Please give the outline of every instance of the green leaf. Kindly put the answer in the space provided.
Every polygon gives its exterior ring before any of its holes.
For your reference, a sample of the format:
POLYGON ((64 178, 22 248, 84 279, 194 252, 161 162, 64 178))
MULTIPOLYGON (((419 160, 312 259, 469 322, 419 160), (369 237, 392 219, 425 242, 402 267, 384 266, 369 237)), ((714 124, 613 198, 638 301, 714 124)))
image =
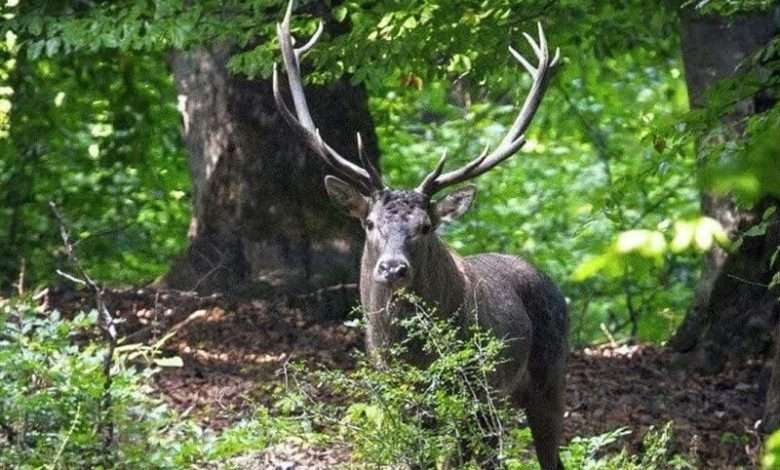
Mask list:
POLYGON ((380 21, 377 25, 377 29, 382 29, 389 25, 390 23, 393 19, 394 14, 393 13, 389 13, 385 15, 384 15, 380 21))
POLYGON ((720 246, 728 246, 731 242, 719 221, 709 217, 701 217, 696 224, 694 239, 695 246, 702 251, 708 251, 716 241, 720 246))
POLYGON ((766 234, 767 226, 763 222, 759 224, 755 225, 743 233, 743 236, 753 237, 758 236, 762 236, 766 234))
POLYGON ((571 276, 573 281, 580 282, 592 277, 604 268, 610 260, 609 255, 599 255, 586 260, 577 267, 571 276))
POLYGON ((679 221, 675 223, 674 230, 674 237, 670 245, 671 252, 680 253, 689 247, 693 241, 695 230, 695 223, 686 221, 679 221))
POLYGON ((776 272, 773 276, 770 283, 768 287, 769 289, 773 289, 776 286, 780 285, 780 272, 776 272))
POLYGON ((39 36, 42 32, 43 26, 41 18, 36 16, 32 16, 29 21, 27 28, 27 30, 31 35, 35 36, 39 36))
POLYGON ((46 40, 45 45, 46 55, 49 57, 53 57, 58 52, 60 44, 60 39, 56 37, 46 40))
POLYGON ((616 249, 617 253, 625 254, 633 252, 637 252, 644 256, 650 257, 659 256, 665 252, 667 244, 665 239, 661 233, 656 231, 637 229, 623 232, 619 235, 616 244, 616 249))
POLYGON ((333 9, 332 13, 334 18, 339 22, 343 22, 347 15, 348 11, 346 6, 342 5, 339 6, 333 9))
POLYGON ((46 44, 46 41, 32 41, 27 48, 27 55, 30 60, 37 60, 40 56, 46 44))

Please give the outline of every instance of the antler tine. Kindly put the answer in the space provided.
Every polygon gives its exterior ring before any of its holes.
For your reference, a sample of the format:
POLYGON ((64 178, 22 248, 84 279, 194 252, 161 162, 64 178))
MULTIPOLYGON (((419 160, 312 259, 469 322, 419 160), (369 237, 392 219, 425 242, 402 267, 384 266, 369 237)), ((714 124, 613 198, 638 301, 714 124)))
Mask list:
MULTIPOLYGON (((381 181, 374 167, 362 168, 343 157, 322 139, 311 115, 305 95, 300 72, 300 57, 317 43, 324 29, 321 21, 313 36, 301 47, 295 49, 290 29, 290 24, 294 0, 290 0, 282 22, 277 24, 277 33, 282 54, 283 64, 286 72, 295 112, 291 111, 281 94, 277 67, 274 64, 273 85, 273 92, 277 106, 286 122, 302 137, 307 146, 323 159, 326 163, 355 183, 366 192, 385 187, 377 184, 381 181)), ((361 156, 362 161, 367 160, 361 156)))
POLYGON ((536 78, 538 72, 537 69, 532 66, 520 53, 510 46, 508 46, 509 51, 517 61, 521 63, 528 73, 534 78, 536 78))
MULTIPOLYGON (((446 156, 446 149, 440 160, 435 168, 416 189, 417 192, 430 196, 442 188, 437 186, 437 179, 441 173, 447 154, 446 156)), ((447 174, 453 174, 453 178, 457 178, 461 181, 473 177, 468 175, 473 171, 487 158, 490 146, 486 145, 482 152, 478 157, 459 169, 452 171, 447 174)))
POLYGON ((324 25, 322 21, 320 21, 316 31, 305 45, 301 47, 296 49, 296 57, 298 60, 298 65, 300 65, 300 57, 313 47, 319 41, 320 37, 324 31, 324 25))
POLYGON ((548 48, 546 38, 541 22, 537 20, 537 25, 539 40, 539 50, 535 51, 538 56, 542 54, 547 55, 548 53, 548 48))
POLYGON ((375 189, 384 189, 385 186, 381 176, 371 161, 365 156, 362 137, 359 131, 356 134, 359 158, 363 167, 367 170, 372 183, 375 189))
POLYGON ((550 77, 550 72, 557 64, 561 53, 557 48, 551 61, 547 41, 541 23, 538 23, 538 39, 534 40, 530 35, 523 33, 537 58, 539 64, 535 67, 518 52, 510 46, 508 51, 526 70, 531 76, 533 80, 531 88, 523 103, 520 112, 505 136, 493 152, 488 154, 487 149, 475 159, 462 167, 436 176, 429 182, 430 174, 419 188, 426 189, 426 194, 430 195, 443 188, 481 175, 515 154, 526 142, 524 134, 531 123, 545 93, 550 77))
POLYGON ((532 36, 525 32, 522 32, 523 35, 534 51, 537 55, 537 56, 541 54, 541 50, 539 46, 535 41, 532 36))
POLYGON ((416 191, 422 194, 429 194, 429 192, 432 188, 432 185, 436 179, 442 172, 447 159, 447 149, 443 150, 442 155, 434 168, 423 180, 416 189, 416 191))

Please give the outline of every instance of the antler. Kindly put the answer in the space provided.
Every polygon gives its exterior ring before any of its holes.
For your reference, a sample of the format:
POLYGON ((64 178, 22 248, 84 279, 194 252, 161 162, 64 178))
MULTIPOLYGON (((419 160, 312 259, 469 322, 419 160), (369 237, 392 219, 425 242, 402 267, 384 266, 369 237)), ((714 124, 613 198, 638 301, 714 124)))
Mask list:
POLYGON ((533 83, 519 114, 511 127, 496 149, 489 153, 489 146, 476 158, 462 167, 442 174, 446 158, 446 152, 441 158, 434 169, 415 190, 429 196, 445 187, 479 176, 515 154, 526 142, 524 134, 531 122, 540 104, 549 82, 550 72, 557 63, 560 51, 556 48, 554 56, 550 58, 546 40, 542 26, 538 22, 538 43, 528 34, 522 33, 531 46, 538 59, 538 64, 535 68, 519 53, 510 46, 509 51, 523 66, 533 78, 533 83))
POLYGON ((276 65, 274 63, 273 80, 273 93, 278 108, 286 122, 303 138, 308 147, 318 155, 328 164, 356 184, 367 193, 385 188, 379 172, 363 154, 362 141, 358 133, 357 139, 359 156, 364 168, 353 163, 343 157, 322 139, 319 132, 312 119, 306 99, 300 72, 300 57, 315 45, 323 32, 323 23, 320 22, 316 31, 309 41, 301 47, 294 48, 294 41, 290 32, 290 21, 292 13, 294 0, 290 0, 282 23, 277 24, 277 32, 289 86, 293 101, 295 113, 291 111, 283 99, 279 87, 279 80, 276 65))

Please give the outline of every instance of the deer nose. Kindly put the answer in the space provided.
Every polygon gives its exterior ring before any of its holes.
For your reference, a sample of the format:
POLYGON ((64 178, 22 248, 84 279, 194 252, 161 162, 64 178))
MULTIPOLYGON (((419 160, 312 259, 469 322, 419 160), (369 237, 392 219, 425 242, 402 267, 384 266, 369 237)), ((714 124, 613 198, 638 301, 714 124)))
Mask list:
POLYGON ((380 262, 378 265, 379 274, 386 280, 392 282, 404 279, 409 275, 409 266, 404 260, 386 260, 380 262))

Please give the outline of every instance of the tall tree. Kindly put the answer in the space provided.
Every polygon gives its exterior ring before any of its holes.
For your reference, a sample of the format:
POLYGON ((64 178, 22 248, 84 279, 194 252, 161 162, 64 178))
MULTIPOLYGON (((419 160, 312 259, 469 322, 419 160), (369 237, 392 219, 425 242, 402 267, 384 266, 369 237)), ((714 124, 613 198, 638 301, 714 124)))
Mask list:
MULTIPOLYGON (((52 57, 65 53, 143 49, 154 53, 167 52, 176 90, 192 184, 192 213, 188 246, 156 284, 163 286, 202 291, 224 291, 258 284, 304 288, 356 281, 361 231, 342 218, 325 196, 322 179, 328 170, 300 144, 276 111, 270 79, 253 79, 229 69, 229 61, 259 44, 265 48, 262 64, 269 67, 279 54, 272 40, 274 22, 281 17, 281 1, 251 7, 240 3, 230 7, 221 2, 203 2, 185 7, 175 1, 158 2, 150 12, 145 3, 129 1, 92 4, 67 2, 27 2, 12 8, 10 28, 18 32, 24 53, 34 65, 44 54, 52 57)), ((309 88, 315 118, 324 138, 345 155, 356 158, 356 131, 361 133, 368 158, 378 159, 376 138, 364 88, 351 82, 348 74, 339 74, 340 78, 309 88)), ((298 13, 305 20, 322 20, 330 40, 348 32, 350 23, 334 19, 328 3, 308 1, 298 13)))
MULTIPOLYGON (((304 148, 279 115, 273 99, 270 80, 251 80, 231 74, 225 67, 232 51, 226 45, 173 52, 171 61, 183 119, 182 134, 188 151, 193 187, 193 215, 189 233, 190 245, 160 282, 167 286, 205 291, 230 289, 247 281, 266 281, 272 284, 321 286, 334 283, 355 282, 361 232, 335 211, 324 193, 323 176, 328 170, 304 148)), ((344 154, 355 156, 356 132, 363 134, 369 155, 377 157, 376 139, 364 89, 343 79, 324 86, 311 87, 312 111, 323 136, 344 154)))
MULTIPOLYGON (((707 192, 702 195, 701 212, 717 220, 736 238, 761 222, 764 214, 772 220, 764 220, 764 228, 741 238, 741 244, 730 253, 715 247, 707 256, 702 276, 696 289, 694 301, 682 324, 670 342, 672 349, 683 354, 688 365, 710 372, 719 371, 728 359, 765 351, 770 343, 778 310, 777 298, 767 288, 773 276, 773 269, 770 261, 780 243, 780 229, 777 217, 768 207, 776 207, 778 201, 771 197, 764 197, 751 206, 739 205, 732 195, 721 195, 707 192)), ((712 149, 723 149, 724 143, 745 140, 747 117, 765 112, 776 103, 771 91, 751 78, 751 56, 761 50, 778 34, 777 9, 727 16, 716 14, 701 14, 690 7, 681 11, 681 33, 683 58, 691 108, 700 110, 708 107, 718 112, 728 108, 728 113, 718 114, 717 131, 708 130, 699 136, 697 150, 702 165, 711 165, 712 149), (737 96, 736 106, 723 107, 724 95, 737 96), (745 87, 728 79, 739 79, 752 85, 745 94, 745 87), (728 94, 729 90, 737 90, 736 94, 728 94)))

